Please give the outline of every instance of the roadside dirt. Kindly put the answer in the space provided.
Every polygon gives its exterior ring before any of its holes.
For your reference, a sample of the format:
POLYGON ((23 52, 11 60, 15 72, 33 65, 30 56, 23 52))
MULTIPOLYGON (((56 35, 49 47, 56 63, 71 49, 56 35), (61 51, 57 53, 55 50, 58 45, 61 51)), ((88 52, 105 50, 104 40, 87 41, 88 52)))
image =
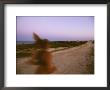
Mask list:
MULTIPOLYGON (((91 56, 91 51, 94 46, 92 42, 86 42, 88 43, 79 46, 63 50, 54 52, 52 53, 53 57, 53 63, 57 68, 57 70, 53 73, 51 74, 93 74, 94 68, 93 69, 94 63, 93 64, 94 60, 94 56, 91 56), (91 70, 88 69, 92 69, 92 73, 91 70), (91 66, 92 64, 92 68, 91 66)), ((31 59, 31 57, 28 57, 24 58, 17 58, 17 74, 34 74, 35 71, 38 66, 39 65, 32 65, 26 64, 27 61, 31 59)))

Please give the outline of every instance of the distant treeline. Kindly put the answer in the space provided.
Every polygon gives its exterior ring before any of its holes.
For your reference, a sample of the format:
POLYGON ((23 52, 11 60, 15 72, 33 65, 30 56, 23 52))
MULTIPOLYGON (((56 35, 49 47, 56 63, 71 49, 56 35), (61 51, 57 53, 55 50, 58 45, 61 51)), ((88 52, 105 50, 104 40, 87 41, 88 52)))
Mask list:
MULTIPOLYGON (((31 50, 35 48, 36 48, 36 44, 27 44, 21 43, 23 44, 17 44, 16 47, 16 52, 17 50, 16 55, 17 58, 22 57, 26 57, 31 55, 31 50)), ((50 48, 54 48, 63 47, 68 47, 69 48, 81 45, 87 42, 88 41, 50 41, 50 48)), ((93 43, 95 42, 93 41, 92 41, 93 43)))
MULTIPOLYGON (((88 41, 50 41, 50 48, 64 47, 73 47, 81 45, 87 42, 88 41)), ((17 44, 16 47, 17 50, 21 50, 29 48, 35 48, 37 46, 34 44, 17 44)), ((93 43, 95 42, 93 41, 92 41, 93 43)))
POLYGON ((71 47, 78 46, 87 42, 88 41, 51 41, 53 42, 49 42, 51 43, 51 47, 54 48, 56 48, 60 46, 61 47, 71 47))

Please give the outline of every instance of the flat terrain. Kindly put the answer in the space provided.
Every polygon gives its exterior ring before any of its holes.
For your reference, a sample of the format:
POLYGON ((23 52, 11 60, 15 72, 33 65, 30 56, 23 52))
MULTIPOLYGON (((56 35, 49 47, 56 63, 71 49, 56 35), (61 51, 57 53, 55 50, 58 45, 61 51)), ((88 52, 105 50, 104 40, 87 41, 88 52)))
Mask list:
MULTIPOLYGON (((93 74, 94 72, 94 49, 93 51, 94 47, 94 44, 92 42, 88 42, 84 44, 76 47, 68 48, 61 50, 57 50, 59 51, 52 52, 53 58, 53 63, 57 68, 57 70, 52 74, 93 74)), ((33 74, 36 70, 38 66, 39 65, 34 65, 26 64, 27 61, 31 59, 31 57, 27 57, 23 58, 17 58, 17 74, 33 74)))

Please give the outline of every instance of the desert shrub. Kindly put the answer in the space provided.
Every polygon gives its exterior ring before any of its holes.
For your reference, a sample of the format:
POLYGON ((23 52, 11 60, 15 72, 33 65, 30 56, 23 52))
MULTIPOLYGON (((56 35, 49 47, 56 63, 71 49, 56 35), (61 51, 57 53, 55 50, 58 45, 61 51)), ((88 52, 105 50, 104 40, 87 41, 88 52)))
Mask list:
POLYGON ((27 57, 31 56, 31 53, 16 53, 16 58, 27 57))
MULTIPOLYGON (((16 53, 16 57, 18 58, 19 57, 23 57, 30 56, 31 55, 31 51, 32 49, 36 49, 36 45, 34 44, 17 44, 16 47, 16 51, 21 53, 16 53)), ((51 41, 50 44, 50 48, 56 48, 61 47, 65 47, 69 48, 81 45, 87 42, 88 41, 51 41)))

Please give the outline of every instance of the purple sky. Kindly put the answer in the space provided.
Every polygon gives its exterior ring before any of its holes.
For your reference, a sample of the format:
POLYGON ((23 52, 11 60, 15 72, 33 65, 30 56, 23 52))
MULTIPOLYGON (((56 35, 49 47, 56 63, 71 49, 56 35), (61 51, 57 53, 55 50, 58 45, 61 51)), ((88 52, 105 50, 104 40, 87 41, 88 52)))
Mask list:
POLYGON ((33 32, 37 33, 40 37, 49 39, 51 41, 64 41, 69 40, 67 41, 82 40, 93 40, 94 38, 94 17, 92 16, 47 16, 49 17, 45 16, 18 16, 16 17, 17 23, 17 41, 33 41, 33 35, 32 37, 33 32))

